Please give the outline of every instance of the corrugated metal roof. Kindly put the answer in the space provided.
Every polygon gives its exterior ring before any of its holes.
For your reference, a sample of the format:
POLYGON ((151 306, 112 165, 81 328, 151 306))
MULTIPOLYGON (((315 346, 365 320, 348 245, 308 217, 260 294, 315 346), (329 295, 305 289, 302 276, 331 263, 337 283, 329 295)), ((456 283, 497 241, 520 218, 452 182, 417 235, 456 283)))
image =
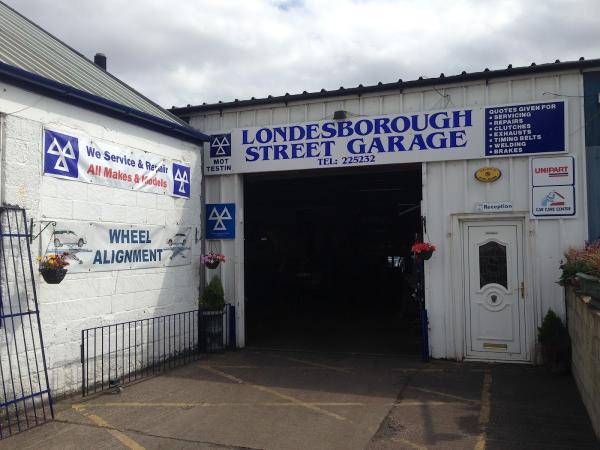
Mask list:
POLYGON ((5 4, 0 1, 0 62, 22 69, 26 71, 80 90, 179 125, 186 125, 181 120, 99 67, 91 61, 38 26, 5 4))
POLYGON ((351 87, 328 90, 322 89, 317 92, 309 92, 305 91, 299 94, 289 94, 274 96, 270 95, 265 98, 254 98, 243 100, 238 100, 198 105, 188 105, 184 107, 174 107, 169 110, 180 117, 188 118, 194 114, 208 113, 243 107, 252 107, 273 104, 287 104, 291 102, 322 99, 354 95, 361 95, 371 93, 435 86, 471 81, 488 80, 499 78, 576 69, 580 70, 600 68, 600 59, 587 60, 581 58, 577 61, 562 62, 558 60, 552 63, 539 64, 533 63, 529 66, 517 67, 510 65, 505 69, 493 70, 486 68, 482 71, 469 73, 465 71, 457 75, 445 76, 443 72, 439 77, 432 78, 420 77, 416 80, 405 81, 401 79, 396 82, 386 83, 379 82, 375 85, 351 87))

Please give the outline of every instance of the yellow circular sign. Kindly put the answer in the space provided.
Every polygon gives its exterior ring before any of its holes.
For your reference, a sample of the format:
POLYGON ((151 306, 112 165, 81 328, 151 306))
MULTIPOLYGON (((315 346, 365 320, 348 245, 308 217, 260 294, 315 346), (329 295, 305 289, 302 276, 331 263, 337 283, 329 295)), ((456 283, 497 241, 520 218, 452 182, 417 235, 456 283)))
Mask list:
POLYGON ((482 167, 475 172, 475 177, 478 181, 485 182, 491 182, 495 181, 500 178, 501 172, 498 168, 492 167, 482 167))

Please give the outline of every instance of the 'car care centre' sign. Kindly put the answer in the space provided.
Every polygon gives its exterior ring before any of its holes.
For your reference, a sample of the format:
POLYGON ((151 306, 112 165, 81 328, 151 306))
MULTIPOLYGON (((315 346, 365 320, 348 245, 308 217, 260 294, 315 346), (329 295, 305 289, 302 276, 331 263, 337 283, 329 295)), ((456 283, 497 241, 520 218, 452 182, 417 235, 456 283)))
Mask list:
POLYGON ((309 122, 297 124, 236 129, 229 133, 213 135, 205 155, 205 175, 310 169, 433 161, 548 154, 567 152, 566 131, 566 102, 559 100, 523 104, 446 110, 309 122))

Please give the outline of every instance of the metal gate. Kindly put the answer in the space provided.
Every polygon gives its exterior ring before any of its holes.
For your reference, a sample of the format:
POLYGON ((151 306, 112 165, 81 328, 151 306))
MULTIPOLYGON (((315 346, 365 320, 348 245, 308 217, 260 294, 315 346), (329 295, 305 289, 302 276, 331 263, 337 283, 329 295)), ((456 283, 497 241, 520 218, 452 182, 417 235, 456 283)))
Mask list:
POLYGON ((30 249, 30 230, 28 230, 25 210, 14 207, 0 207, 0 439, 44 423, 54 417, 46 363, 30 249))

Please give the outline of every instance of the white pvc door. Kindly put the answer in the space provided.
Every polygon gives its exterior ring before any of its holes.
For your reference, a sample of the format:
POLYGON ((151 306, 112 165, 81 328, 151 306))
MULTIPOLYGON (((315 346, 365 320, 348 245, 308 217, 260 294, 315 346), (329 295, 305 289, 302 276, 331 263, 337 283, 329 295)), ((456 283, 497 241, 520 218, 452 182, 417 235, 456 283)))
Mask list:
POLYGON ((465 269, 466 357, 496 360, 526 360, 526 330, 524 301, 522 231, 522 222, 497 221, 499 222, 465 222, 463 238, 465 269))

